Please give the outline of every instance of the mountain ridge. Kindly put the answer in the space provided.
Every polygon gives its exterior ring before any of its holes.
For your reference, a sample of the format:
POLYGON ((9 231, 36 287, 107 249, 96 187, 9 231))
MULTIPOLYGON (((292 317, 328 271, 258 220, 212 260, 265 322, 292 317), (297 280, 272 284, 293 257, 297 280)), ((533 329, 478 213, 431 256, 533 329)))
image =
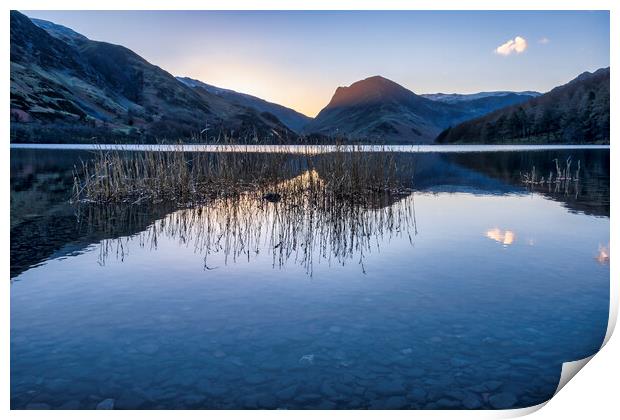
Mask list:
POLYGON ((49 33, 53 37, 70 44, 75 44, 79 42, 90 40, 87 37, 77 32, 72 29, 62 25, 46 20, 33 18, 29 18, 35 25, 49 33))
POLYGON ((263 99, 252 95, 235 91, 231 89, 222 88, 208 84, 199 80, 187 77, 176 76, 177 80, 195 89, 203 89, 215 95, 235 101, 241 105, 251 107, 261 112, 267 112, 274 115, 281 121, 295 132, 299 132, 313 119, 293 109, 263 99))
POLYGON ((451 103, 466 101, 477 100, 492 97, 504 97, 510 95, 514 95, 536 97, 542 95, 542 93, 534 91, 484 91, 470 94, 456 93, 435 93, 421 94, 420 96, 433 100, 451 103))

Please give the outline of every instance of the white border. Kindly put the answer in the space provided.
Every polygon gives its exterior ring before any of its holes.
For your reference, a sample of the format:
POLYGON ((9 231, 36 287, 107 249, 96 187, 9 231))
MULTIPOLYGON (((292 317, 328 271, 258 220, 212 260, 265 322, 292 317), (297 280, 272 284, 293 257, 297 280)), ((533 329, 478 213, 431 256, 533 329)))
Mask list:
POLYGON ((141 0, 118 0, 92 1, 88 4, 79 0, 11 0, 5 1, 7 9, 28 10, 177 10, 613 10, 614 0, 563 0, 560 5, 556 0, 505 0, 501 2, 494 0, 470 0, 466 2, 459 0, 349 0, 299 0, 294 2, 289 0, 178 0, 172 2, 141 0))
MULTIPOLYGON (((122 0, 93 1, 88 4, 78 0, 57 0, 53 2, 39 0, 3 1, 2 29, 0 36, 2 40, 4 58, 2 70, 5 83, 9 80, 9 10, 87 10, 183 10, 210 9, 214 10, 273 9, 304 10, 374 10, 378 9, 397 10, 611 10, 610 39, 611 68, 618 68, 618 41, 620 37, 620 2, 608 0, 520 0, 445 0, 441 1, 419 0, 298 0, 228 0, 208 1, 177 0, 171 2, 140 0, 136 1, 122 0)), ((541 410, 535 414, 540 418, 582 418, 586 416, 597 419, 614 418, 618 412, 617 386, 620 361, 620 345, 616 337, 608 342, 603 352, 597 354, 579 375, 579 379, 571 382, 541 410)), ((200 418, 212 415, 222 418, 236 418, 240 417, 267 418, 290 416, 309 419, 316 416, 346 418, 376 418, 388 415, 393 418, 418 417, 449 418, 458 417, 491 418, 520 416, 534 411, 541 407, 527 409, 483 412, 457 411, 393 411, 389 413, 349 411, 342 412, 280 411, 272 412, 244 411, 208 412, 202 411, 86 412, 48 412, 14 411, 9 413, 11 417, 28 419, 43 416, 54 419, 82 418, 86 415, 101 418, 111 416, 118 418, 143 417, 158 419, 173 417, 200 418)), ((10 168, 9 148, 5 146, 2 156, 2 167, 4 178, 2 198, 3 202, 2 247, 1 256, 6 275, 5 286, 2 290, 2 322, 4 334, 0 351, 1 364, 0 400, 4 409, 9 410, 9 323, 10 285, 8 279, 10 247, 9 210, 9 190, 10 168)), ((616 321, 618 308, 618 282, 620 277, 615 260, 611 258, 610 276, 611 282, 610 322, 606 339, 608 341, 616 321)), ((615 222, 617 214, 615 205, 618 201, 618 172, 612 164, 611 173, 611 249, 615 249, 619 230, 615 222)), ((611 81, 612 100, 611 137, 616 139, 618 134, 618 86, 613 75, 611 81)), ((4 140, 8 145, 9 121, 9 92, 6 86, 1 100, 5 110, 2 122, 5 135, 4 140)), ((619 157, 618 149, 614 146, 611 150, 611 162, 617 162, 619 157)))

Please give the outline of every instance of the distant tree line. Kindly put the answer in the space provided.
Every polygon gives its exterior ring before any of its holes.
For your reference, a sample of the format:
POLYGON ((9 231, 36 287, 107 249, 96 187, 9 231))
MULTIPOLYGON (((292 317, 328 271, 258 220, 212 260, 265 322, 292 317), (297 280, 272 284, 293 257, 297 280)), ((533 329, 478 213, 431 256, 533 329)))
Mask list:
POLYGON ((609 143, 610 123, 609 110, 603 110, 592 100, 582 109, 569 109, 564 111, 553 108, 545 108, 541 113, 534 109, 526 109, 519 107, 508 113, 503 113, 495 120, 484 119, 449 128, 439 135, 436 142, 441 143, 463 142, 488 144, 493 143, 527 142, 536 143, 589 143, 600 144, 609 143))

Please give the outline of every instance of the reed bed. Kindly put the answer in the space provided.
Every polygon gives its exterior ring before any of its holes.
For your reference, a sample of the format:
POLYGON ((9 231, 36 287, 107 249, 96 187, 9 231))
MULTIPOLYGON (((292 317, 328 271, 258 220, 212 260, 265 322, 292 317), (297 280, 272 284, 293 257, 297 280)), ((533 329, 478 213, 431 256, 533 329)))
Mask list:
POLYGON ((283 266, 290 258, 300 263, 311 273, 315 258, 343 264, 356 256, 364 271, 364 256, 380 243, 384 235, 407 234, 414 218, 411 207, 391 205, 406 200, 412 191, 410 183, 398 176, 398 165, 394 152, 381 149, 369 152, 358 146, 309 146, 249 153, 242 150, 190 151, 180 143, 170 151, 152 150, 140 151, 99 149, 93 159, 74 170, 74 192, 72 201, 77 204, 81 222, 104 232, 128 231, 126 236, 112 235, 112 239, 102 241, 100 263, 104 264, 111 252, 124 259, 128 245, 138 233, 140 245, 156 248, 161 236, 173 237, 203 253, 205 270, 213 268, 207 260, 213 253, 223 253, 225 262, 251 257, 266 249, 271 250, 274 266, 283 266), (149 208, 174 208, 147 226, 141 222, 130 230, 123 229, 123 222, 143 221, 142 214, 154 214, 149 208))
POLYGON ((141 151, 99 149, 92 160, 85 162, 74 171, 74 189, 72 201, 78 203, 126 203, 135 204, 169 202, 185 205, 196 205, 213 198, 236 196, 250 191, 273 200, 280 200, 284 194, 296 194, 300 192, 289 185, 281 194, 278 190, 285 181, 293 178, 303 171, 310 171, 318 181, 304 184, 302 188, 312 188, 317 196, 322 195, 324 199, 349 199, 363 202, 377 194, 399 194, 407 192, 409 186, 401 184, 396 175, 397 167, 394 153, 385 151, 365 152, 358 146, 336 146, 324 151, 316 146, 309 146, 303 151, 273 153, 215 152, 188 152, 183 144, 177 144, 172 151, 151 150, 141 151))

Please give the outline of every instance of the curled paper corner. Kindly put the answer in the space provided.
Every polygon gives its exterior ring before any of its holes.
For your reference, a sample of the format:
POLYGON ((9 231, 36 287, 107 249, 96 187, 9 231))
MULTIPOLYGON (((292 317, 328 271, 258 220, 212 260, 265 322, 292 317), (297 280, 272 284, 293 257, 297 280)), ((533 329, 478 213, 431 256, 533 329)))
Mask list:
POLYGON ((497 418, 513 418, 525 416, 533 413, 541 409, 582 369, 595 355, 595 354, 583 359, 563 363, 559 383, 551 399, 537 405, 529 407, 499 411, 497 418))
POLYGON ((618 280, 610 280, 610 304, 608 322, 606 333, 605 337, 601 346, 602 349, 607 343, 611 337, 615 329, 616 324, 618 315, 618 308, 620 300, 620 291, 619 284, 618 280))
POLYGON ((605 346, 613 334, 613 333, 615 329, 617 317, 617 308, 610 310, 610 317, 608 322, 608 326, 605 337, 601 346, 601 349, 605 346))
POLYGON ((554 395, 555 396, 585 365, 594 357, 596 353, 590 356, 579 360, 567 362, 563 363, 562 368, 560 379, 554 395))
POLYGON ((498 410, 493 412, 496 413, 496 418, 514 418, 526 416, 533 413, 537 411, 546 405, 548 401, 532 406, 528 407, 514 409, 502 410, 498 410))

